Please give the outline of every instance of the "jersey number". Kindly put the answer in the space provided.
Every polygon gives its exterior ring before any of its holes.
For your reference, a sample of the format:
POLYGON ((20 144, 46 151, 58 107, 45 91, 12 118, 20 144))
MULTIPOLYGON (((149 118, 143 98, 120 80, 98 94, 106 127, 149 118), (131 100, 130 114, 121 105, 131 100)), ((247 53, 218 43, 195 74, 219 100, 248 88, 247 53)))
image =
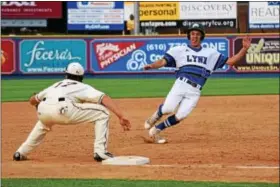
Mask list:
POLYGON ((61 87, 66 87, 70 85, 74 85, 78 83, 74 82, 67 82, 63 84, 63 82, 59 82, 55 87, 56 88, 60 86, 61 87))

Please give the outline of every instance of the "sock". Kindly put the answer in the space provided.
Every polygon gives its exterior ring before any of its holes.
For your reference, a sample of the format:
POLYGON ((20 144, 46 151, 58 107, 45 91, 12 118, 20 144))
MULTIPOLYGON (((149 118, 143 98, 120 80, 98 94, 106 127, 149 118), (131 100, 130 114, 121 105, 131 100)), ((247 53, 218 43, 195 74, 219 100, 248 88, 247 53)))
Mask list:
POLYGON ((162 103, 159 107, 158 112, 157 110, 157 114, 159 118, 162 117, 163 113, 162 112, 162 108, 163 104, 162 103))
POLYGON ((168 127, 174 126, 175 125, 179 123, 181 121, 177 121, 175 117, 175 115, 171 115, 173 116, 170 116, 165 120, 161 123, 157 125, 156 124, 156 128, 161 130, 161 131, 168 127))

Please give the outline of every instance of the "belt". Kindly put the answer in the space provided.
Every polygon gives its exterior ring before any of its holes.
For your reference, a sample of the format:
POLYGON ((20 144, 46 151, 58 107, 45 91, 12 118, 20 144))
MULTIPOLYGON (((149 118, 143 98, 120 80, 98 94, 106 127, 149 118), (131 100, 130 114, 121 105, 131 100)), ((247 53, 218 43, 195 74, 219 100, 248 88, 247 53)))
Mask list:
POLYGON ((197 88, 201 90, 202 88, 199 84, 195 83, 184 77, 179 77, 179 80, 183 81, 191 85, 192 87, 197 88))
MULTIPOLYGON (((58 102, 65 101, 65 98, 64 97, 60 97, 59 99, 58 97, 58 102)), ((46 98, 43 98, 43 101, 46 101, 46 98)))

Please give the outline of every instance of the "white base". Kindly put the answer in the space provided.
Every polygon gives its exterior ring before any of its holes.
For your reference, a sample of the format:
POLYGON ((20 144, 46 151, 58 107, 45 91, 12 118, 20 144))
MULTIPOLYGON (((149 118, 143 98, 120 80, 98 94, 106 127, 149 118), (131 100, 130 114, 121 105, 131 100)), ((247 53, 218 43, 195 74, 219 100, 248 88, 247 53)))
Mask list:
POLYGON ((119 157, 114 157, 109 159, 103 160, 102 163, 104 165, 141 165, 148 164, 150 161, 150 159, 146 157, 134 156, 117 156, 119 157))

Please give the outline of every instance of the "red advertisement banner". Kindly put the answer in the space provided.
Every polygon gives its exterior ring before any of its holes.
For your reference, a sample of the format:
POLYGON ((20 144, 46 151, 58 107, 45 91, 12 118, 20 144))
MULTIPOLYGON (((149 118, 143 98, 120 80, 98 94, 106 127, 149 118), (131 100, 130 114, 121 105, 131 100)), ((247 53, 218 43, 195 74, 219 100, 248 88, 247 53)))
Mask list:
POLYGON ((10 40, 1 40, 1 74, 12 74, 15 70, 15 45, 14 41, 10 40))
POLYGON ((46 18, 44 19, 53 18, 61 18, 62 16, 62 2, 55 2, 41 1, 43 2, 35 1, 4 1, 2 2, 1 3, 1 11, 2 19, 8 18, 12 19, 33 18, 46 18))
POLYGON ((123 57, 126 56, 133 51, 137 50, 139 48, 144 45, 144 42, 138 42, 132 41, 134 42, 112 42, 100 43, 98 42, 93 44, 94 50, 96 54, 97 58, 97 62, 101 70, 105 69, 108 66, 116 62, 123 57))

